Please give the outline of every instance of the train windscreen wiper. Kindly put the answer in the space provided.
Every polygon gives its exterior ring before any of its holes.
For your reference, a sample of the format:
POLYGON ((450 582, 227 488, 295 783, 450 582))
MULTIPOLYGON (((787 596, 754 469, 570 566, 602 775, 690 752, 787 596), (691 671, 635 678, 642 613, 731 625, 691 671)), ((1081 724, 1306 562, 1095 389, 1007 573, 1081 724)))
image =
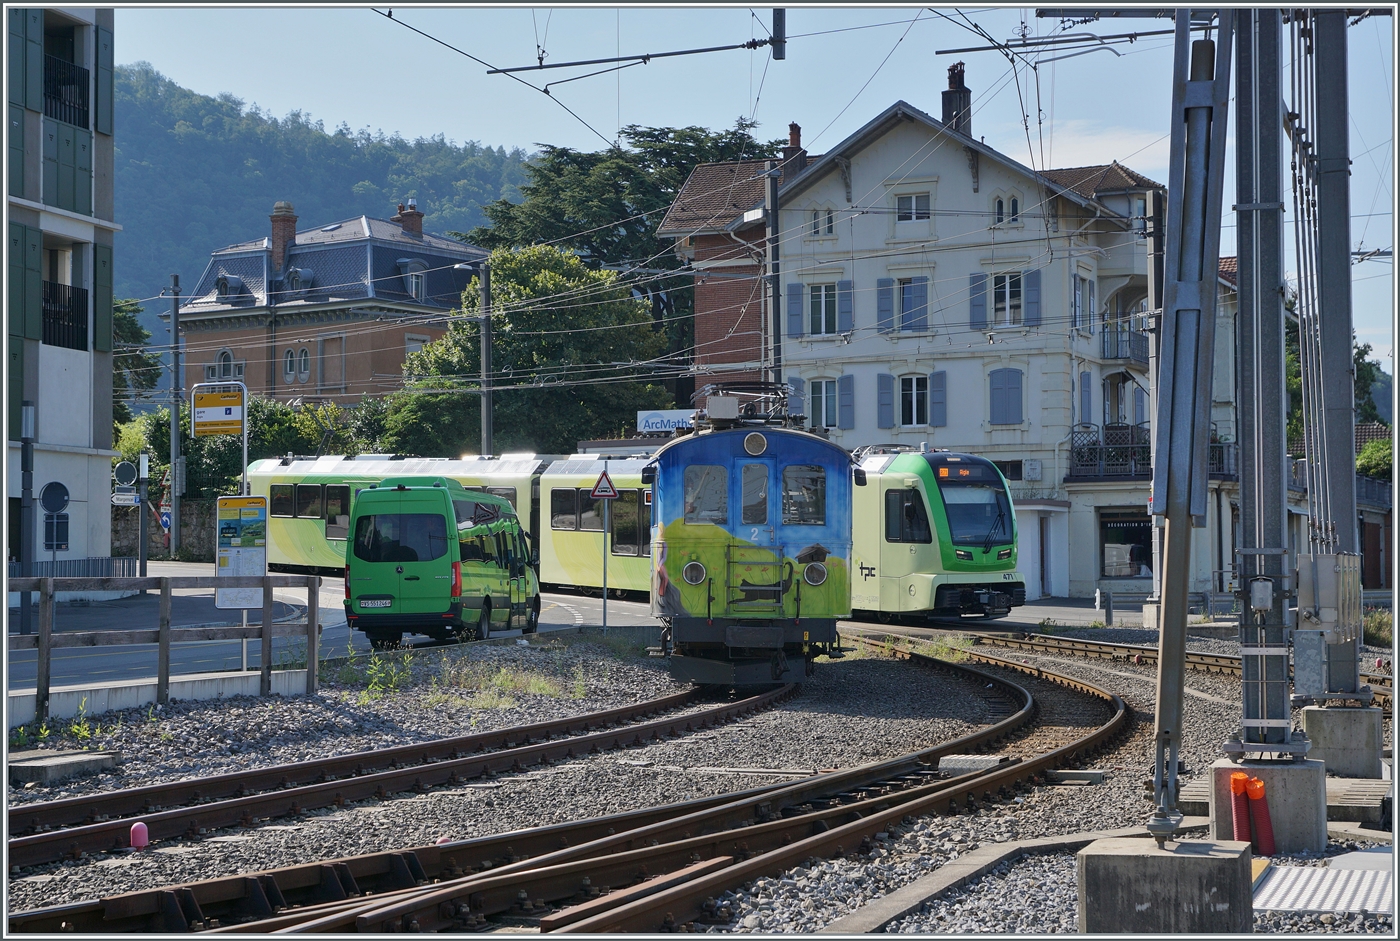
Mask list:
POLYGON ((990 552, 994 539, 999 530, 1004 519, 1004 511, 1000 507, 997 516, 984 541, 984 545, 983 550, 985 555, 990 552))

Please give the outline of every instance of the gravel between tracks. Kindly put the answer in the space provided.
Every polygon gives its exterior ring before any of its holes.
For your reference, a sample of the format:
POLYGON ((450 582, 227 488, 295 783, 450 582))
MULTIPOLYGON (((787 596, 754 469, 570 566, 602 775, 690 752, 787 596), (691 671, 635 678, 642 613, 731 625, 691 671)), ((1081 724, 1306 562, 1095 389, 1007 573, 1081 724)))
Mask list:
MULTIPOLYGON (((856 657, 823 665, 796 700, 709 732, 561 764, 545 769, 389 801, 367 801, 349 808, 313 812, 252 830, 229 830, 197 842, 170 841, 144 854, 104 856, 37 867, 12 876, 8 892, 11 911, 23 911, 161 885, 433 842, 443 834, 459 839, 698 798, 772 783, 788 776, 752 773, 757 770, 845 767, 904 754, 922 743, 933 744, 960 736, 991 720, 992 713, 979 696, 982 687, 903 663, 856 657)), ((656 661, 613 662, 611 668, 623 688, 670 682, 656 661)), ((497 717, 503 725, 537 719, 504 709, 497 717)), ((379 703, 387 708, 397 694, 387 694, 379 703)), ((288 709, 289 723, 306 710, 288 709)))

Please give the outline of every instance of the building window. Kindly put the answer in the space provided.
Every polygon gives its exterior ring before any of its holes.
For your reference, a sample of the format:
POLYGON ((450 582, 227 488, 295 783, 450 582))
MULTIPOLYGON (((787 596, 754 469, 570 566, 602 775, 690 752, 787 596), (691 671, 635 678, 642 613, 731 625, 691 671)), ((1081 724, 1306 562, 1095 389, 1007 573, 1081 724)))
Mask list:
POLYGON ((813 210, 811 214, 811 236, 816 237, 821 234, 821 210, 813 210))
POLYGON ((1004 368, 991 371, 989 375, 991 412, 990 423, 994 425, 1017 424, 1022 423, 1022 373, 1019 369, 1004 368))
POLYGON ((283 361, 283 377, 285 382, 289 383, 294 380, 296 372, 296 353, 291 349, 287 349, 284 354, 283 361))
POLYGON ((814 335, 829 335, 837 333, 836 284, 811 285, 810 292, 810 333, 814 335))
POLYGON ((1001 225, 1005 219, 1005 206, 1003 198, 997 198, 995 202, 995 225, 1001 225))
POLYGON ((305 382, 310 378, 310 357, 308 348, 304 347, 299 351, 298 358, 298 381, 305 382))
POLYGON ((993 463, 1008 481, 1019 481, 1023 479, 1023 462, 1019 460, 1014 461, 993 461, 993 463))
POLYGON ((431 341, 429 337, 410 334, 405 334, 405 355, 411 354, 421 351, 426 344, 431 341))
POLYGON ((424 275, 420 272, 410 272, 407 277, 409 289, 412 298, 420 303, 425 301, 425 280, 424 275))
POLYGON ((831 209, 827 209, 825 213, 825 234, 830 235, 834 233, 834 211, 831 209))
POLYGON ((1095 280, 1076 274, 1073 277, 1073 289, 1071 301, 1071 327, 1093 330, 1093 316, 1095 312, 1095 280))
POLYGON ((920 375, 900 377, 900 425, 905 426, 922 426, 928 424, 928 377, 920 375))
POLYGON ((1152 574, 1152 527, 1150 517, 1143 511, 1104 510, 1100 512, 1101 576, 1105 578, 1150 578, 1152 574))
POLYGON ((811 427, 836 427, 838 419, 837 412, 837 382, 833 380, 812 380, 811 385, 811 427))
POLYGON ((233 377, 234 370, 232 352, 225 350, 219 354, 218 363, 218 374, 220 379, 228 379, 233 377))
POLYGON ((1013 196, 1010 200, 1010 221, 1014 223, 1019 221, 1019 199, 1013 196))
POLYGON ((993 279, 994 326, 1014 326, 1022 323, 1022 278, 1020 272, 995 275, 993 279))
POLYGON ((1147 230, 1146 205, 1146 201, 1145 197, 1136 197, 1134 203, 1134 228, 1137 234, 1141 235, 1145 235, 1147 230))
POLYGON ((897 196, 896 222, 925 221, 930 218, 930 196, 926 193, 897 196))
POLYGON ((823 210, 819 209, 814 209, 811 214, 811 237, 818 237, 824 234, 830 235, 834 233, 834 211, 830 209, 823 210))

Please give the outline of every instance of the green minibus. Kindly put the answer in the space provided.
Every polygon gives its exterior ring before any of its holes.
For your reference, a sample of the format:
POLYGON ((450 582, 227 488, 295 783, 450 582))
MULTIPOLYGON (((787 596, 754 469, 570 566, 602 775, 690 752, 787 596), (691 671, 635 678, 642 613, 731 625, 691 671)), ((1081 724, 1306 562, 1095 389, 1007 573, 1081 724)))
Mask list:
POLYGON ((540 607, 538 557, 508 500, 468 489, 446 477, 405 477, 387 479, 358 492, 350 520, 345 563, 345 605, 349 627, 363 631, 377 650, 397 645, 406 631, 439 639, 481 637, 519 628, 526 634, 537 630, 540 607))

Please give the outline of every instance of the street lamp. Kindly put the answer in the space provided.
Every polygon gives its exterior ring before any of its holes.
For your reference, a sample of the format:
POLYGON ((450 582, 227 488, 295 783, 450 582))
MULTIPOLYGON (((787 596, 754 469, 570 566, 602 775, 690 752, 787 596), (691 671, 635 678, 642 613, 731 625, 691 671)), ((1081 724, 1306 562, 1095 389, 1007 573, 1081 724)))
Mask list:
MULTIPOLYGON (((480 316, 472 319, 481 324, 481 455, 484 459, 493 453, 493 401, 490 387, 492 346, 490 269, 488 261, 484 260, 479 264, 480 292, 480 316)), ((454 266, 455 270, 472 271, 478 267, 465 262, 454 266)))

